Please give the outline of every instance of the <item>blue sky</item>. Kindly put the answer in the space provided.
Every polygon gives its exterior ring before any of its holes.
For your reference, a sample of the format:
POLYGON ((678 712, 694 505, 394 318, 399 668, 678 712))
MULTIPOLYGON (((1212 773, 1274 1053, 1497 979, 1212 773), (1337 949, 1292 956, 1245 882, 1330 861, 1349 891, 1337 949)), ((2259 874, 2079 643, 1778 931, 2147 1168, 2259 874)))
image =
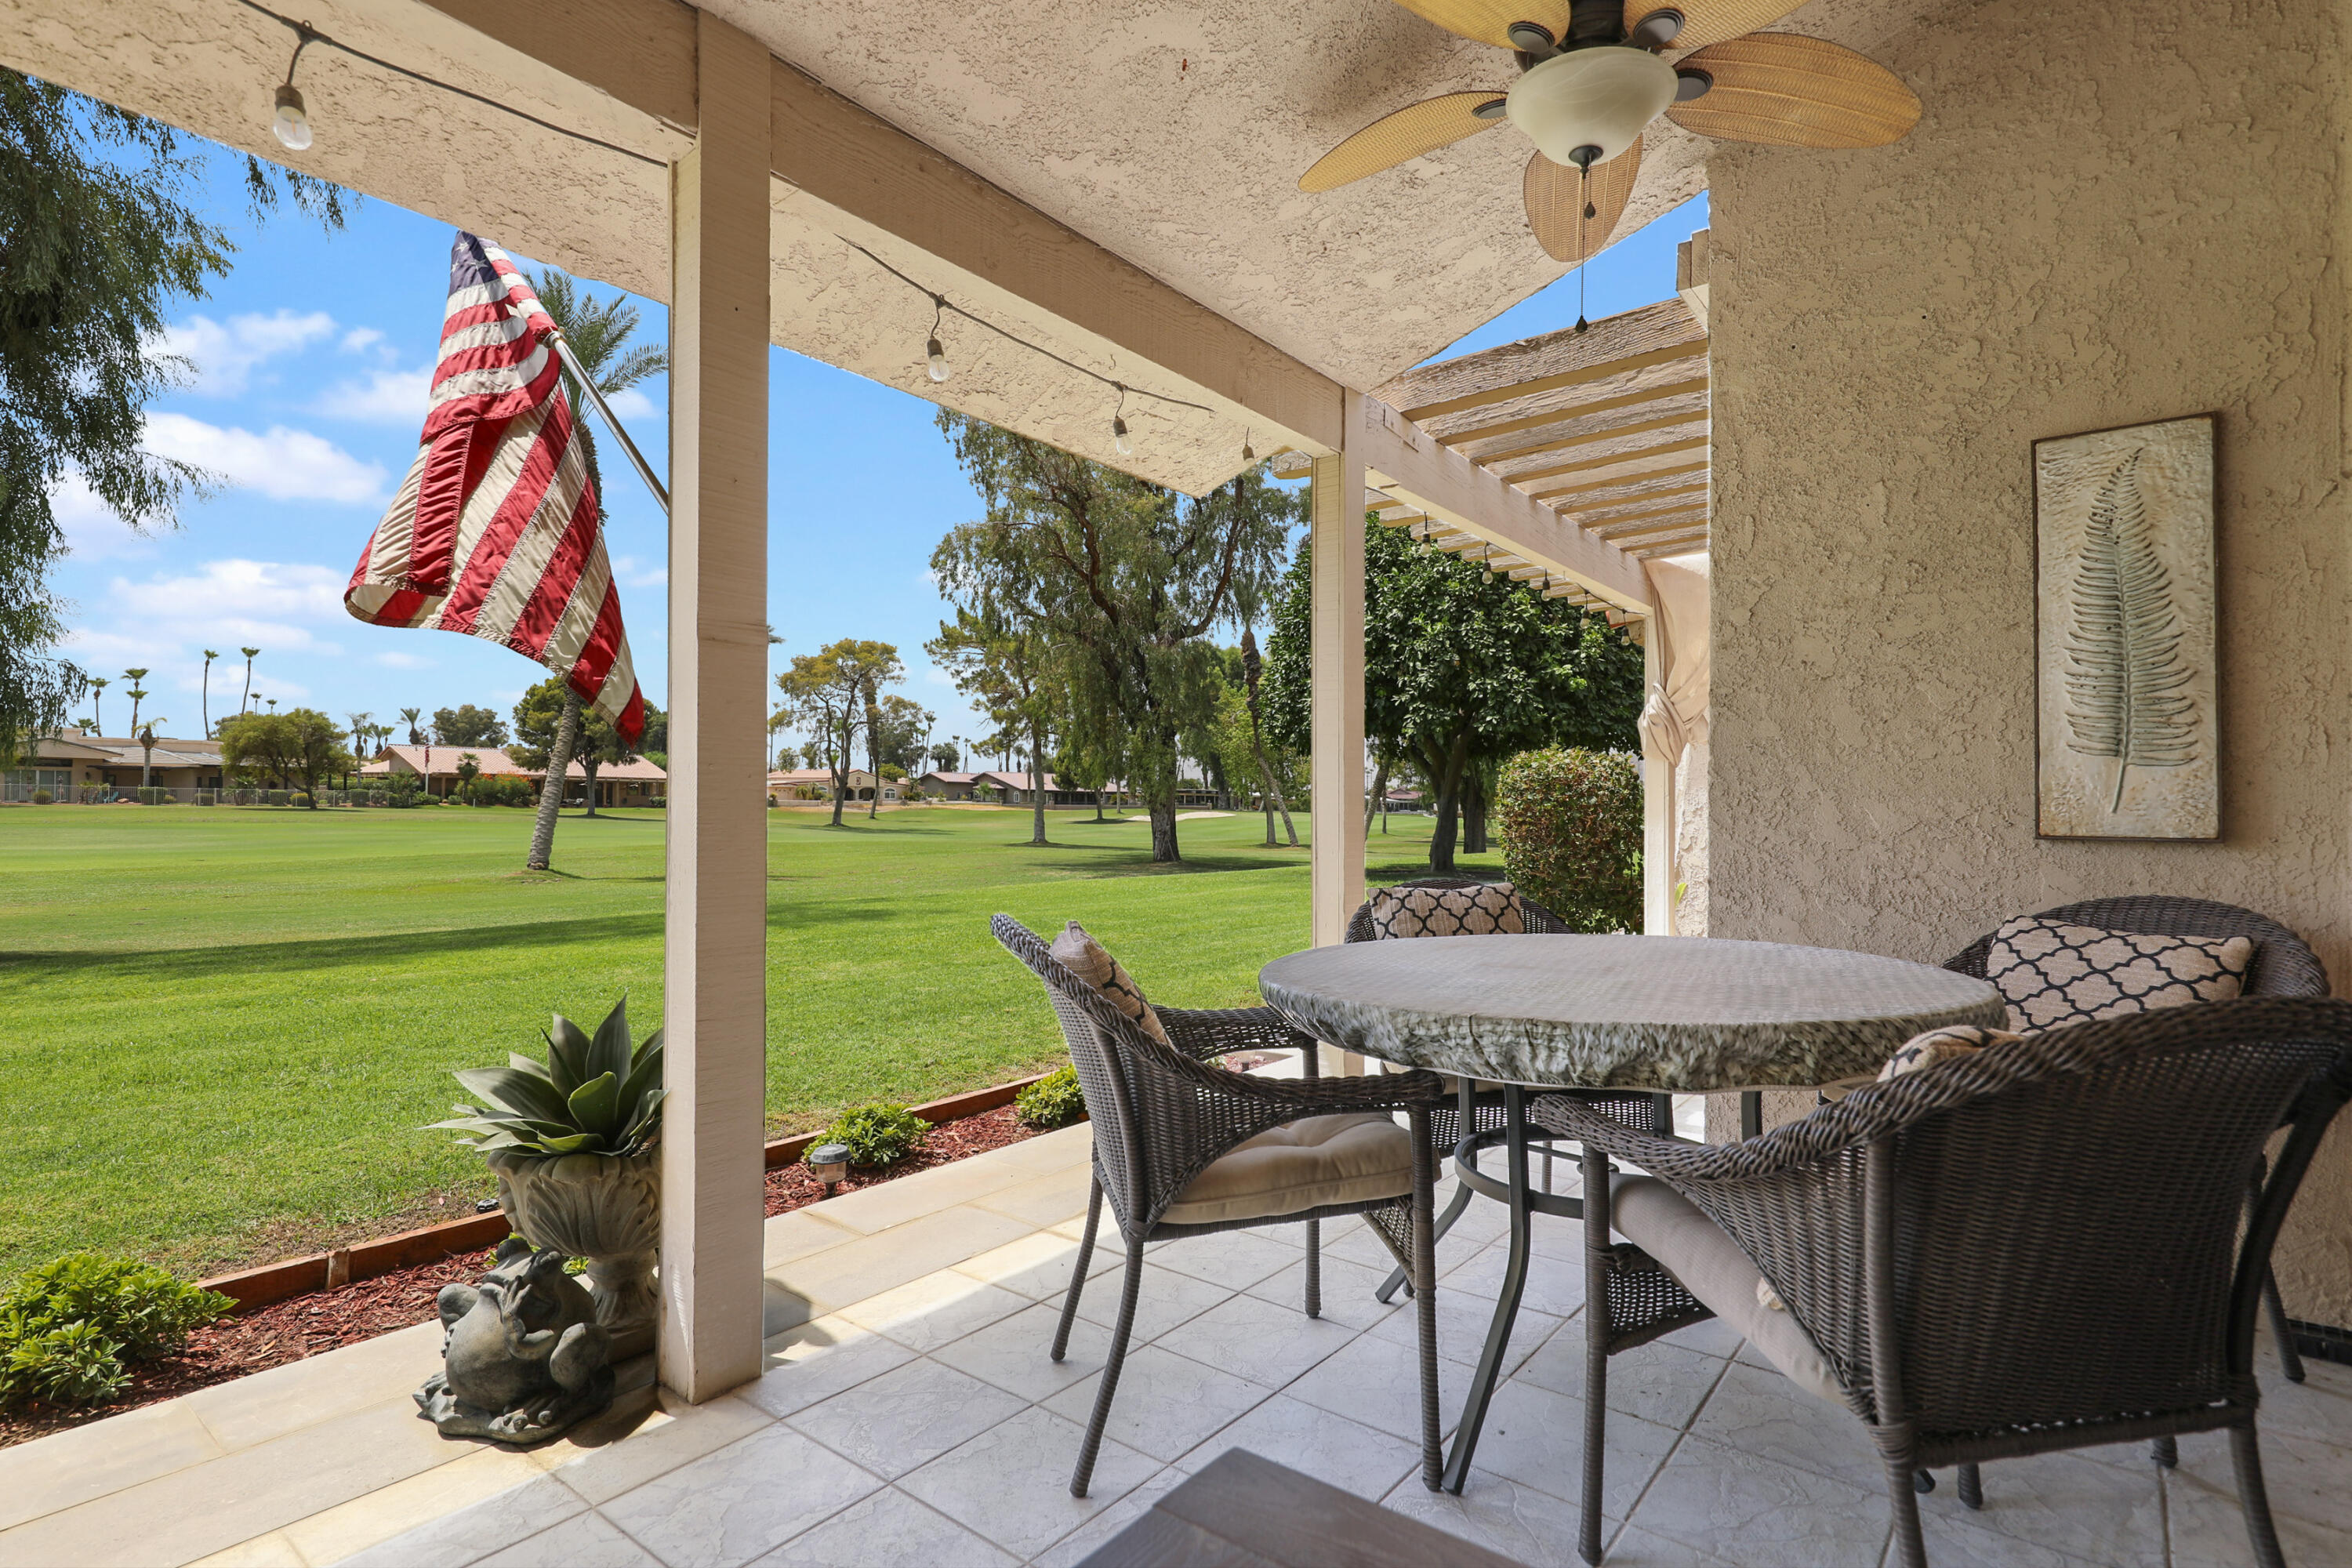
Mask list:
MULTIPOLYGON (((257 646, 252 689, 279 702, 396 722, 399 708, 483 703, 504 714, 541 671, 520 655, 460 636, 368 626, 346 616, 340 597, 359 553, 415 449, 443 307, 451 231, 446 225, 373 199, 336 235, 286 213, 257 227, 248 220, 234 163, 218 158, 205 204, 241 247, 231 274, 174 318, 169 346, 195 363, 194 382, 158 399, 150 413, 149 447, 213 470, 230 481, 215 495, 184 505, 178 531, 137 536, 71 482, 56 498, 71 548, 57 576, 70 607, 68 655, 113 683, 101 698, 107 731, 120 734, 129 717, 124 668, 148 667, 146 713, 163 715, 169 733, 197 733, 203 648, 217 648, 209 710, 215 721, 237 707, 245 646, 257 646)), ((771 621, 785 639, 776 661, 846 636, 894 642, 908 665, 904 693, 939 714, 935 740, 987 730, 920 650, 948 612, 926 570, 938 540, 978 508, 922 400, 778 349, 771 357, 771 621)), ((636 668, 649 700, 666 702, 666 534, 660 510, 607 444, 607 532, 636 668)), ((1591 268, 1588 311, 1596 319, 1672 293, 1675 244, 1706 223, 1704 196, 1622 242, 1591 268)), ((1536 294, 1444 352, 1457 354, 1568 325, 1578 313, 1574 276, 1536 294)), ((667 471, 661 382, 627 395, 617 410, 658 471, 667 471)), ((642 300, 643 337, 666 336, 665 309, 642 300)))

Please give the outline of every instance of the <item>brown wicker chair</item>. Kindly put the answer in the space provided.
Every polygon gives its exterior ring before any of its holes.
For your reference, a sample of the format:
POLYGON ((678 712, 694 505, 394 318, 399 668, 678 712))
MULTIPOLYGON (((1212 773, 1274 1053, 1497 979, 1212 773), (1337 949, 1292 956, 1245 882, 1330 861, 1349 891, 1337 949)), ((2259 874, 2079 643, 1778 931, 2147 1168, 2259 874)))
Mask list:
MULTIPOLYGON (((1281 1081, 1228 1071, 1206 1060, 1234 1049, 1275 1047, 1313 1051, 1314 1042, 1288 1026, 1273 1009, 1202 1010, 1154 1008, 1176 1049, 1152 1039, 1099 993, 1060 964, 1035 933, 1002 913, 991 921, 996 939, 1040 977, 1060 1021, 1092 1121, 1094 1177, 1083 1237, 1050 1354, 1063 1360, 1107 1198, 1127 1249, 1122 1297, 1097 1394, 1071 1481, 1072 1495, 1085 1497, 1128 1347, 1148 1241, 1360 1215, 1411 1273, 1417 1302, 1425 1483, 1435 1489, 1440 1468, 1433 1215, 1435 1157, 1429 1132, 1431 1114, 1446 1098, 1442 1079, 1425 1071, 1367 1078, 1281 1081), (1413 1150, 1411 1188, 1407 1194, 1277 1215, 1194 1224, 1171 1224, 1163 1217, 1190 1184, 1221 1157, 1253 1137, 1302 1118, 1358 1112, 1391 1113, 1406 1112, 1413 1150)), ((1308 1313, 1317 1312, 1315 1269, 1309 1260, 1308 1313)))
POLYGON ((1633 1240, 1614 1245, 1600 1205, 1586 1207, 1588 1373, 1581 1555, 1598 1563, 1607 1356, 1719 1312, 1787 1373, 1843 1400, 1867 1425, 1885 1460, 1901 1563, 1925 1564, 1914 1476, 1921 1468, 2207 1430, 2227 1430, 2255 1561, 2283 1568, 2260 1470, 2252 1347, 2263 1279, 2280 1225, 2328 1122, 2352 1094, 2352 1003, 2259 997, 2156 1011, 2049 1031, 1866 1088, 1756 1140, 1713 1147, 1646 1137, 1569 1100, 1547 1100, 1534 1115, 1584 1148, 1585 1191, 1600 1192, 1613 1157, 1651 1174, 1614 1180, 1610 1208, 1633 1240), (2242 1177, 2282 1123, 2290 1131, 2241 1240, 2242 1177), (1775 1313, 1755 1300, 1759 1276, 1788 1308, 1775 1313))
MULTIPOLYGON (((2241 994, 2247 996, 2326 996, 2331 986, 2322 962, 2294 931, 2256 912, 2231 904, 2185 897, 2138 895, 2087 900, 2042 910, 2032 918, 2137 933, 2252 939, 2255 952, 2241 994)), ((2305 1373, 2274 1278, 2265 1272, 2264 1299, 2283 1373, 2292 1382, 2303 1383, 2305 1373)), ((1983 979, 1993 933, 1989 932, 1942 966, 1983 979)), ((2156 1447, 2157 1461, 2170 1468, 2178 1459, 2170 1439, 2158 1439, 2156 1447)), ((2258 1193, 2262 1179, 2259 1162, 2252 1184, 2258 1193)))
MULTIPOLYGON (((1456 1151, 1465 1136, 1476 1133, 1485 1142, 1497 1140, 1507 1131, 1507 1110, 1500 1091, 1477 1091, 1472 1083, 1459 1083, 1455 1096, 1432 1114, 1432 1136, 1441 1154, 1456 1151)), ((1671 1095, 1621 1092, 1604 1095, 1589 1091, 1559 1091, 1576 1093, 1625 1124, 1663 1137, 1673 1134, 1671 1095)), ((1532 933, 1570 933, 1573 929, 1555 912, 1513 889, 1526 931, 1532 933)), ((1443 1239, 1475 1195, 1471 1185, 1460 1184, 1436 1221, 1436 1237, 1443 1239)), ((1383 940, 1374 925, 1369 899, 1352 915, 1343 940, 1349 943, 1383 940)), ((1485 886, 1482 879, 1450 876, 1434 876, 1396 883, 1395 887, 1453 889, 1485 886)), ((1407 1283, 1404 1268, 1393 1270, 1375 1291, 1375 1300, 1386 1304, 1407 1283)), ((1551 1154, 1549 1140, 1544 1140, 1545 1185, 1549 1189, 1551 1154)))

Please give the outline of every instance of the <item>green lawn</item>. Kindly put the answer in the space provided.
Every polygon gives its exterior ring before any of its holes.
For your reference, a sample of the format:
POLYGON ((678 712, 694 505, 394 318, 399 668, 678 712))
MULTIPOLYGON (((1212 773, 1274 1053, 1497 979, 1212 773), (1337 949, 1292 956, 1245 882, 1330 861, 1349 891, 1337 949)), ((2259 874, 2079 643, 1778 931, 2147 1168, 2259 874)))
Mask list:
MULTIPOLYGON (((450 1070, 533 1048, 549 1009, 593 1021, 625 991, 643 1028, 657 1022, 661 999, 662 820, 652 812, 563 820, 552 877, 520 870, 531 820, 522 810, 318 811, 55 806, 0 809, 0 1275, 78 1245, 131 1251, 191 1269, 299 1248, 418 1207, 433 1193, 488 1191, 474 1155, 416 1126, 448 1113, 450 1070)), ((987 916, 1003 910, 1044 931, 1076 917, 1114 949, 1155 1000, 1189 1006, 1249 1004, 1258 966, 1308 940, 1306 851, 1263 849, 1261 819, 1239 816, 1184 822, 1181 868, 1152 867, 1146 824, 1055 814, 1049 849, 1027 847, 1028 813, 946 808, 898 812, 835 830, 818 812, 771 813, 768 1117, 781 1130, 816 1126, 836 1107, 883 1097, 915 1101, 1014 1077, 1060 1058, 1059 1034, 1036 984, 988 937, 987 916)), ((1374 845, 1375 879, 1409 876, 1419 867, 1426 821, 1399 817, 1374 845)))

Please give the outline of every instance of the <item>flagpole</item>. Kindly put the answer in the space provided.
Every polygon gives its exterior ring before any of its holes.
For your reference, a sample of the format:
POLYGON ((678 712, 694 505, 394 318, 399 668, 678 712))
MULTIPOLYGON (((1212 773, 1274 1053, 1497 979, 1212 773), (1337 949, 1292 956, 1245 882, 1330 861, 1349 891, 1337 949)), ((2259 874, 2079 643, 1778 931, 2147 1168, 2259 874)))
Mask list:
POLYGON ((656 477, 647 461, 632 440, 559 330, 550 330, 547 335, 565 364, 602 416, 627 455, 640 477, 661 505, 667 517, 670 510, 669 497, 666 489, 656 477))

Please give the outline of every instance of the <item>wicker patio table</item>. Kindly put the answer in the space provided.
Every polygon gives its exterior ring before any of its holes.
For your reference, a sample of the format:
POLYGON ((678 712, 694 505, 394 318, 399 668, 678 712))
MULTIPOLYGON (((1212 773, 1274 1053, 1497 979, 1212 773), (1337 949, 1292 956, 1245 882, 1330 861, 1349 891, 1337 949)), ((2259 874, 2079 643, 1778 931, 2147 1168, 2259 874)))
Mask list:
POLYGON ((1913 1034, 1948 1025, 2002 1026, 2006 1004, 1987 982, 1937 967, 1840 950, 1706 939, 1530 934, 1433 938, 1323 947, 1285 956, 1261 970, 1261 994, 1307 1035, 1371 1058, 1458 1077, 1465 1130, 1474 1127, 1469 1101, 1478 1080, 1503 1085, 1507 1116, 1503 1129, 1465 1136, 1454 1154, 1464 1184, 1506 1204, 1509 1213, 1507 1268, 1446 1467, 1447 1489, 1461 1491, 1526 1285, 1532 1212, 1580 1215, 1580 1200, 1531 1188, 1525 1103, 1529 1089, 1626 1095, 1811 1087, 1876 1069, 1913 1034), (1476 1168, 1480 1146, 1501 1143, 1507 1174, 1499 1182, 1476 1168))

